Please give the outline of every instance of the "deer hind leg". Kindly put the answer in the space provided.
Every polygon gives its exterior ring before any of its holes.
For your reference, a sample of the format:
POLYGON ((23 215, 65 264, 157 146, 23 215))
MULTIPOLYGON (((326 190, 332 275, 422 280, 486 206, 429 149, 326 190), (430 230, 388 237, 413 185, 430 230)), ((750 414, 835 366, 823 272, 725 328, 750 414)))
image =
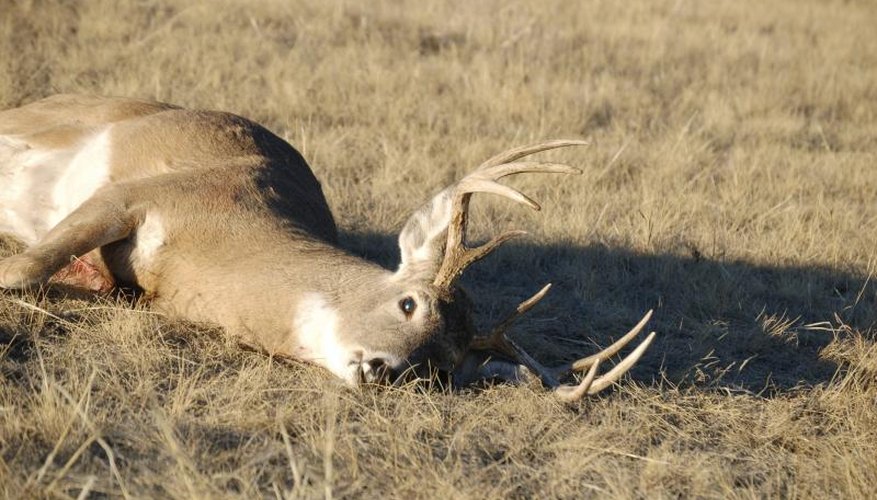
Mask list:
POLYGON ((44 285, 55 275, 55 281, 95 290, 103 290, 112 285, 112 278, 96 252, 92 251, 110 243, 126 238, 136 226, 136 217, 125 206, 124 200, 111 188, 98 192, 51 229, 39 242, 22 253, 0 260, 0 288, 20 289, 44 285))

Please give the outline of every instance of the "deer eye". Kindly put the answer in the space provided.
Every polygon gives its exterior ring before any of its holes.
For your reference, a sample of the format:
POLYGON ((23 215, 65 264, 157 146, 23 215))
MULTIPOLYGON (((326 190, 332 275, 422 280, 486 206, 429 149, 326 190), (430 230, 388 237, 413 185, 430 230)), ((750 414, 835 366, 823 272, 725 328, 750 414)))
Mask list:
POLYGON ((399 307, 408 318, 413 314, 416 309, 417 305, 416 301, 411 297, 406 297, 399 301, 399 307))

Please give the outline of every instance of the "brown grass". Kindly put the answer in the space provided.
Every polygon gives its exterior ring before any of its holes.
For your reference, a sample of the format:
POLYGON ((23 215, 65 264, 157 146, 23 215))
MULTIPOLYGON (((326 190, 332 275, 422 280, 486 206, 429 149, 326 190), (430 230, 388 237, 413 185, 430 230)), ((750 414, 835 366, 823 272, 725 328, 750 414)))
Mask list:
POLYGON ((522 179, 516 182, 545 203, 540 215, 480 200, 477 225, 483 236, 509 225, 533 231, 533 240, 504 249, 465 277, 480 299, 479 323, 486 324, 548 280, 557 287, 514 335, 547 362, 588 354, 654 306, 659 339, 629 379, 612 393, 571 405, 560 404, 538 388, 496 387, 464 393, 377 388, 347 389, 317 368, 277 362, 241 349, 217 331, 167 320, 127 301, 13 293, 0 293, 0 491, 7 497, 125 496, 140 497, 584 497, 867 497, 877 490, 877 250, 877 39, 873 24, 877 11, 871 1, 599 1, 371 2, 368 8, 341 1, 178 2, 153 0, 62 2, 13 0, 0 8, 0 106, 9 107, 60 91, 151 97, 188 106, 230 110, 261 122, 299 147, 321 178, 350 248, 386 263, 395 259, 394 237, 407 213, 442 186, 498 150, 543 138, 589 137, 592 148, 555 155, 586 170, 580 180, 522 179))

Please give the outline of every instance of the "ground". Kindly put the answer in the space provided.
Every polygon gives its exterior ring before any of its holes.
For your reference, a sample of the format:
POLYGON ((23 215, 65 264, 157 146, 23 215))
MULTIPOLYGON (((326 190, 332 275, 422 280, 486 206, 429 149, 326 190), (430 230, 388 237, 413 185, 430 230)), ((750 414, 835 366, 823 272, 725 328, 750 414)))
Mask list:
MULTIPOLYGON (((529 230, 531 238, 503 249, 465 274, 465 284, 478 299, 478 325, 486 326, 547 281, 556 285, 512 336, 546 363, 560 363, 603 347, 652 307, 658 339, 639 365, 613 391, 566 405, 538 387, 499 386, 476 390, 346 387, 318 368, 275 360, 247 350, 208 325, 182 324, 125 297, 73 297, 57 291, 0 293, 0 491, 7 497, 468 497, 867 497, 877 490, 877 257, 877 36, 873 1, 543 1, 425 2, 402 0, 358 4, 340 0, 175 2, 7 0, 0 12, 0 108, 12 107, 61 91, 153 98, 190 107, 228 110, 255 119, 298 147, 321 180, 349 249, 391 266, 398 257, 394 239, 407 215, 428 197, 497 151, 548 138, 587 138, 591 147, 542 155, 582 167, 581 178, 533 177, 512 181, 544 204, 539 214, 495 200, 476 199, 475 233, 483 238, 509 227, 529 230)), ((0 256, 16 251, 16 243, 6 238, 0 256)))

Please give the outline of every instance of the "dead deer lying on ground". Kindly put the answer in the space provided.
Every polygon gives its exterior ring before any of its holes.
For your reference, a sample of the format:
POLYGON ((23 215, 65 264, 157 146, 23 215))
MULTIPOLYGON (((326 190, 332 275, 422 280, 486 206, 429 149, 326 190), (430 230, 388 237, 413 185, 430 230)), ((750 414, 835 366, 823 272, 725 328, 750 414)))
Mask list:
POLYGON ((518 191, 496 181, 506 176, 524 173, 580 173, 574 167, 519 160, 536 152, 584 144, 580 141, 555 141, 514 149, 490 158, 465 178, 443 190, 410 217, 399 236, 402 263, 393 272, 338 248, 335 222, 316 178, 303 158, 289 144, 253 122, 228 113, 187 110, 165 104, 131 99, 60 95, 0 113, 0 232, 10 232, 30 246, 25 252, 0 260, 0 288, 19 289, 42 285, 53 279, 101 291, 120 283, 144 289, 159 310, 191 320, 216 323, 234 335, 271 353, 316 363, 350 383, 396 380, 402 373, 426 366, 450 374, 457 385, 490 378, 517 382, 532 373, 564 400, 575 400, 610 386, 638 360, 654 338, 654 332, 607 374, 596 378, 599 363, 617 352, 642 330, 651 313, 615 344, 597 354, 558 368, 545 368, 504 335, 509 325, 546 295, 548 285, 521 305, 485 337, 476 335, 470 319, 472 305, 455 281, 470 265, 521 232, 508 232, 475 249, 465 244, 469 203, 473 192, 493 193, 538 210, 538 204, 518 191), (580 383, 567 385, 559 380, 573 372, 587 372, 580 383))

